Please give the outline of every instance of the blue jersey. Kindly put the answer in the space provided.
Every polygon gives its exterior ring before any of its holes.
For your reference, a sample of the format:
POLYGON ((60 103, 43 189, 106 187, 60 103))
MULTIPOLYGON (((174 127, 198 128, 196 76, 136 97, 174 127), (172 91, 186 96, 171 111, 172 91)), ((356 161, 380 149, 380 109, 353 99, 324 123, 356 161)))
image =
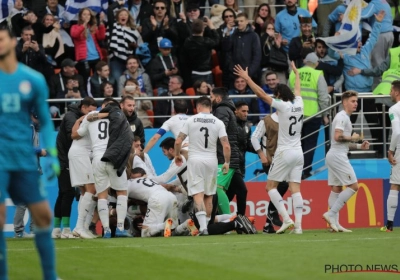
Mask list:
POLYGON ((54 127, 50 117, 49 108, 46 100, 49 94, 47 85, 43 75, 21 63, 18 63, 17 70, 11 74, 0 71, 0 101, 1 99, 0 114, 0 170, 7 171, 32 171, 37 170, 37 161, 32 141, 31 118, 31 113, 32 109, 36 112, 41 126, 41 132, 43 136, 44 145, 46 149, 55 149, 55 143, 53 143, 51 135, 54 131, 54 127))
MULTIPOLYGON (((287 12, 287 8, 281 11, 277 14, 275 21, 275 30, 282 35, 282 38, 288 40, 288 44, 282 48, 288 53, 290 42, 293 38, 300 36, 300 24, 298 16, 311 17, 310 13, 306 10, 301 8, 297 8, 297 12, 295 15, 291 15, 287 12)), ((317 25, 316 22, 312 18, 312 27, 316 29, 317 25)))

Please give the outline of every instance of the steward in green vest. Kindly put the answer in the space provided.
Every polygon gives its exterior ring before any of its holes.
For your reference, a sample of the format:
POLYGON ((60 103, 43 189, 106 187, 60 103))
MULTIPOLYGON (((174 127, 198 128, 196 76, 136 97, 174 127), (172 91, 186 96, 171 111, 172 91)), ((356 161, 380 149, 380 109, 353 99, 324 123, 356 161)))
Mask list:
POLYGON ((373 90, 373 94, 376 95, 390 95, 391 87, 391 83, 396 80, 400 80, 400 47, 396 47, 389 50, 389 69, 384 72, 382 76, 382 82, 373 90))

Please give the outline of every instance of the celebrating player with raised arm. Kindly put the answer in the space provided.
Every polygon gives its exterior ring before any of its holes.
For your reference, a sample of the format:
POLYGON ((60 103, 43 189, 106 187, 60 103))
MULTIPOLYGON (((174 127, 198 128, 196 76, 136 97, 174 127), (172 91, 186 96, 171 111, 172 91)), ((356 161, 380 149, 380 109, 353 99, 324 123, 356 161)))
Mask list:
POLYGON ((292 61, 292 68, 296 76, 294 94, 287 85, 279 84, 276 89, 275 99, 268 95, 249 77, 247 67, 244 71, 240 65, 234 66, 234 73, 246 80, 249 86, 258 97, 273 107, 278 111, 279 128, 278 135, 278 145, 276 150, 270 167, 267 184, 267 190, 271 200, 283 219, 283 224, 277 233, 284 233, 286 229, 294 227, 293 233, 302 234, 301 224, 303 207, 303 200, 300 191, 300 187, 303 164, 303 152, 301 146, 301 132, 303 120, 303 110, 304 108, 302 99, 300 95, 300 80, 298 70, 292 61), (282 197, 277 190, 278 183, 284 181, 288 181, 290 190, 292 194, 295 219, 295 224, 291 219, 284 205, 282 197))
POLYGON ((18 63, 15 52, 17 41, 7 26, 0 25, 0 97, 1 101, 0 112, 0 126, 1 132, 0 143, 2 147, 0 151, 0 273, 0 279, 7 279, 6 246, 3 231, 5 219, 5 196, 7 192, 15 204, 26 204, 32 215, 35 225, 35 244, 38 250, 41 262, 44 280, 56 280, 54 243, 51 237, 51 211, 40 183, 37 160, 32 142, 31 119, 31 113, 32 109, 37 113, 47 155, 47 163, 43 170, 45 174, 54 178, 61 172, 53 139, 54 127, 50 117, 48 105, 46 101, 49 94, 45 79, 42 75, 21 63, 18 63))

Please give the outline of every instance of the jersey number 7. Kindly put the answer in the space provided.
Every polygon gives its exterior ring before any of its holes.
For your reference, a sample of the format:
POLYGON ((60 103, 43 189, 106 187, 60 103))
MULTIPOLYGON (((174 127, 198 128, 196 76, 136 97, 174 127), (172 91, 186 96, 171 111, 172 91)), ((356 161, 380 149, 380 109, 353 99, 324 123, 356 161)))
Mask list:
POLYGON ((205 131, 205 135, 204 133, 205 141, 205 148, 208 148, 208 139, 209 135, 208 132, 208 128, 206 127, 202 127, 200 130, 201 133, 204 129, 205 131))

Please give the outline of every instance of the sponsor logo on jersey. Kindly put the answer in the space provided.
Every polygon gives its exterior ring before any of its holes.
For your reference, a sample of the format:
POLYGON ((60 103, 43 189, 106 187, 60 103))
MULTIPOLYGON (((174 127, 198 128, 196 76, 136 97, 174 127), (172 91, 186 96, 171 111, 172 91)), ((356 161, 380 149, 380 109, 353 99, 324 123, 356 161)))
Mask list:
POLYGON ((28 81, 22 81, 19 85, 19 90, 22 94, 26 95, 30 93, 32 89, 31 83, 28 81))

